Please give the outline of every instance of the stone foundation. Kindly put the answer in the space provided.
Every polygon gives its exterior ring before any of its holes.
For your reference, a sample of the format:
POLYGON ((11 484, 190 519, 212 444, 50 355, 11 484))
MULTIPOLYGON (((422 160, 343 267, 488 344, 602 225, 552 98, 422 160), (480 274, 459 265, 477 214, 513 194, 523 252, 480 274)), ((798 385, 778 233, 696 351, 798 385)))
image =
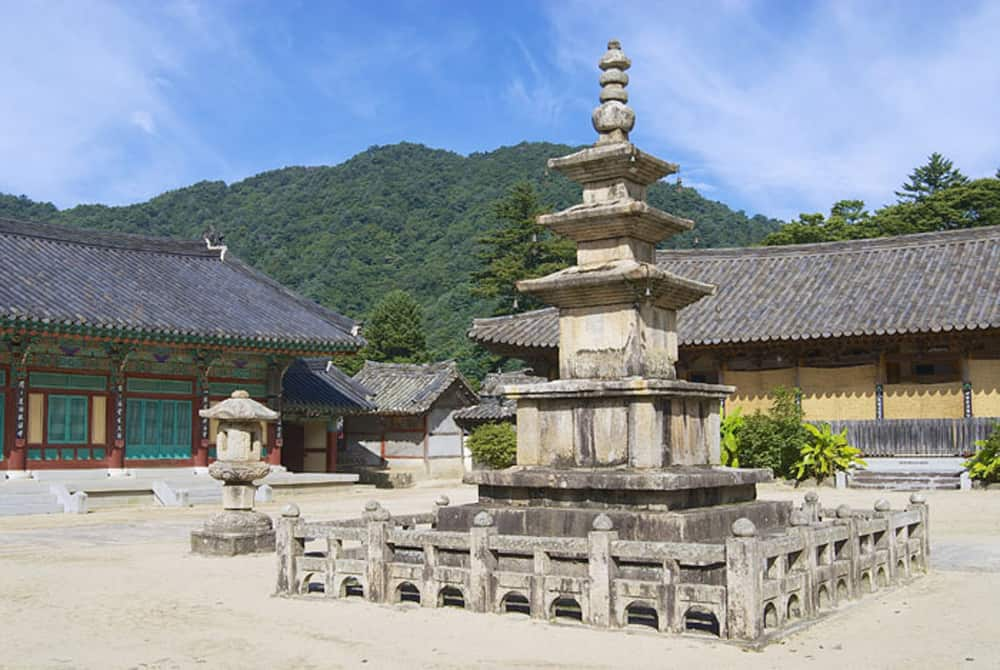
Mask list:
POLYGON ((220 556, 232 556, 257 553, 272 553, 275 549, 275 534, 273 530, 263 532, 235 533, 216 532, 200 529, 191 532, 191 551, 196 554, 220 556))

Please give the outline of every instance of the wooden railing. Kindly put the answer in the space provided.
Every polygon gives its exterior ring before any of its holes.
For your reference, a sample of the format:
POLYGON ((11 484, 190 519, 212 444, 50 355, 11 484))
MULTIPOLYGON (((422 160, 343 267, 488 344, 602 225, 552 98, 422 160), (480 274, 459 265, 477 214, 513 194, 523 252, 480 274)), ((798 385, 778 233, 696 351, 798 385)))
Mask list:
POLYGON ((974 417, 958 419, 896 419, 874 420, 837 420, 828 422, 834 431, 848 430, 848 440, 854 446, 862 450, 863 455, 875 457, 906 456, 966 456, 975 453, 975 441, 986 439, 1000 419, 987 417, 974 417))

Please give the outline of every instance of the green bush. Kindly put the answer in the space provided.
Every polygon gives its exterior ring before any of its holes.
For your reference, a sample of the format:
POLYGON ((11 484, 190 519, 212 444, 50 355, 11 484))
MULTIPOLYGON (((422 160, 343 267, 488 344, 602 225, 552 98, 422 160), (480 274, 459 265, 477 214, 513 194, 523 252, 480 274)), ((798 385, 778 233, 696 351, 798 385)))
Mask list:
POLYGON ((472 431, 466 443, 476 462, 481 465, 494 469, 500 469, 512 466, 516 461, 516 430, 511 423, 491 423, 479 426, 472 431))
POLYGON ((745 418, 738 406, 735 410, 727 414, 721 423, 721 459, 722 465, 736 468, 740 467, 739 452, 739 433, 745 422, 745 418))
POLYGON ((798 460, 795 464, 795 477, 799 480, 815 477, 817 483, 839 471, 845 471, 854 466, 866 466, 865 461, 860 458, 862 452, 848 443, 846 427, 841 433, 833 433, 830 424, 824 423, 819 427, 809 424, 804 424, 808 436, 805 444, 801 447, 798 460))
POLYGON ((963 464, 968 469, 970 477, 989 483, 994 483, 1000 481, 1000 423, 998 423, 987 440, 979 440, 975 443, 978 449, 975 455, 963 464))
POLYGON ((774 399, 771 407, 767 413, 758 412, 744 418, 743 425, 735 432, 738 441, 737 460, 740 468, 770 468, 777 477, 792 478, 794 465, 798 460, 801 447, 805 444, 807 433, 802 423, 803 413, 796 400, 797 390, 778 387, 773 391, 774 399))

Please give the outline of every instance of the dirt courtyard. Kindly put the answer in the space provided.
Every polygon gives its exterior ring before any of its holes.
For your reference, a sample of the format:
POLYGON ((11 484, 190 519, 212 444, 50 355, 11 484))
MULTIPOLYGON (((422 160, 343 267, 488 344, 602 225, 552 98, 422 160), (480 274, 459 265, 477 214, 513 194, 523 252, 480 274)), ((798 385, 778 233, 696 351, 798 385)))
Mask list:
MULTIPOLYGON (((215 510, 205 506, 181 510, 144 508, 99 511, 83 516, 0 517, 0 668, 548 668, 842 668, 1000 668, 1000 491, 945 492, 928 493, 932 534, 932 573, 910 586, 863 599, 811 627, 757 653, 732 645, 637 631, 600 631, 572 625, 549 625, 515 615, 477 615, 455 610, 376 605, 355 601, 288 600, 271 597, 275 575, 275 557, 205 558, 188 554, 188 533, 215 510)), ((393 513, 430 512, 435 498, 445 492, 456 503, 474 500, 474 488, 457 485, 426 485, 407 490, 385 491, 357 488, 293 498, 307 519, 358 517, 366 500, 376 498, 393 513)), ((823 506, 869 507, 880 494, 872 491, 841 491, 818 489, 823 506)), ((770 484, 759 489, 761 498, 801 500, 806 490, 770 484)), ((907 493, 889 493, 893 507, 906 505, 907 493)), ((260 507, 275 516, 285 500, 260 507)))

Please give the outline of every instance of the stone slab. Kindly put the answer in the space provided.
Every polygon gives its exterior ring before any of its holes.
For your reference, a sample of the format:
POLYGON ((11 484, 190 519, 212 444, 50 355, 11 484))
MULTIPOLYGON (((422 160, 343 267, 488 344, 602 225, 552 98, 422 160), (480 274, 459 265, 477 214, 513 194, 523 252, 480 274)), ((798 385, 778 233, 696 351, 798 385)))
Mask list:
POLYGON ((218 556, 231 556, 258 553, 273 553, 275 549, 275 534, 273 530, 254 533, 219 533, 201 529, 191 531, 191 551, 196 554, 218 556))
POLYGON ((752 485, 773 480, 770 469, 739 469, 720 466, 673 466, 660 469, 608 468, 556 468, 521 466, 515 466, 502 470, 478 470, 467 473, 463 479, 464 483, 504 487, 517 487, 547 489, 627 490, 632 491, 667 491, 752 485))
POLYGON ((593 527, 594 519, 601 514, 607 515, 621 539, 630 540, 682 542, 724 541, 727 536, 731 536, 731 525, 738 518, 749 518, 761 532, 786 526, 793 503, 786 501, 753 501, 738 504, 720 505, 698 509, 660 512, 623 509, 602 509, 535 507, 521 507, 480 503, 446 507, 438 511, 437 530, 467 532, 472 525, 474 517, 482 511, 488 511, 494 519, 498 533, 505 535, 564 537, 586 537, 593 527))
POLYGON ((512 400, 524 398, 531 399, 556 398, 576 399, 590 397, 625 397, 634 396, 699 397, 725 399, 737 390, 734 386, 655 378, 636 378, 615 380, 579 379, 563 379, 537 384, 524 384, 504 385, 499 391, 512 400))

